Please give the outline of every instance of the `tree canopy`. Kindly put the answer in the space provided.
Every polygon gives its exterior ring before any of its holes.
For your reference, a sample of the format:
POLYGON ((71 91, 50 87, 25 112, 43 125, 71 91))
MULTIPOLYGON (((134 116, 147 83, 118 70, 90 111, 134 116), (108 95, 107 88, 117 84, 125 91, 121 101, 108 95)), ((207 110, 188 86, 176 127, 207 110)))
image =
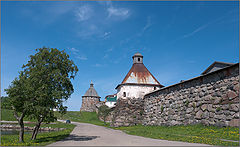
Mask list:
POLYGON ((36 49, 37 53, 35 55, 31 55, 28 63, 22 66, 23 70, 20 72, 19 77, 14 80, 11 85, 6 91, 9 96, 11 100, 11 104, 15 112, 19 112, 29 117, 37 119, 36 128, 36 133, 34 129, 34 131, 32 139, 35 139, 40 125, 42 121, 49 122, 53 121, 57 118, 54 117, 53 109, 58 108, 59 112, 64 113, 68 107, 63 106, 63 102, 67 100, 74 91, 71 81, 76 75, 78 71, 77 67, 72 60, 69 59, 69 55, 64 52, 66 51, 60 51, 55 48, 48 48, 44 47, 42 48, 36 49))

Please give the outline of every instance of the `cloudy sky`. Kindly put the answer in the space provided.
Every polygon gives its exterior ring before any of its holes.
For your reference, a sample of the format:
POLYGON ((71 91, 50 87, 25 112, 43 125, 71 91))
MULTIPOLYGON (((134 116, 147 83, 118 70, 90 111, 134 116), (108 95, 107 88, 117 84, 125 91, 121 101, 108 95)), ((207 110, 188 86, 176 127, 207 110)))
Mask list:
POLYGON ((29 56, 35 54, 35 49, 43 46, 65 50, 78 67, 79 71, 76 77, 73 81, 75 92, 66 103, 70 110, 80 111, 81 101, 81 97, 89 87, 91 79, 99 95, 104 99, 106 95, 116 93, 115 87, 122 81, 132 65, 132 55, 137 52, 141 52, 144 57, 144 64, 163 86, 167 86, 198 76, 214 61, 231 62, 235 63, 239 62, 239 17, 238 2, 131 2, 116 2, 106 1, 92 2, 78 1, 72 2, 68 1, 56 2, 29 2, 1 2, 1 95, 6 95, 4 89, 8 87, 13 79, 18 76, 18 72, 22 70, 22 65, 27 63, 29 56))

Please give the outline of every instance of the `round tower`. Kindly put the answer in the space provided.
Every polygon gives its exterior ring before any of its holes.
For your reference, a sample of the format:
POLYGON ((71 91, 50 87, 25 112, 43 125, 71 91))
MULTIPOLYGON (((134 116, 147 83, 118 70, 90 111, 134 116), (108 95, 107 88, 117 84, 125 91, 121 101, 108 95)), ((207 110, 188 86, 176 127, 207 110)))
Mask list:
POLYGON ((91 82, 90 87, 82 97, 82 105, 80 111, 95 112, 97 108, 96 107, 96 103, 97 105, 100 101, 100 95, 99 97, 95 89, 94 88, 92 81, 91 82))

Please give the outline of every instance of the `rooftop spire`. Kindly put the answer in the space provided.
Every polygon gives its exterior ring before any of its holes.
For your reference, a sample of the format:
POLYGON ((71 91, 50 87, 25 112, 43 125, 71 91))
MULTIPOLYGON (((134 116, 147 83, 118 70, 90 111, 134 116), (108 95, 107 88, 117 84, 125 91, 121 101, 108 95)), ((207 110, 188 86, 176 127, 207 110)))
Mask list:
POLYGON ((136 52, 132 58, 133 58, 133 64, 138 63, 143 63, 143 57, 138 51, 137 54, 136 52))
POLYGON ((90 87, 94 87, 92 86, 94 85, 91 79, 90 87))
POLYGON ((91 82, 90 87, 86 92, 84 95, 85 96, 96 97, 100 98, 97 93, 98 92, 94 89, 93 85, 94 85, 92 81, 91 82))

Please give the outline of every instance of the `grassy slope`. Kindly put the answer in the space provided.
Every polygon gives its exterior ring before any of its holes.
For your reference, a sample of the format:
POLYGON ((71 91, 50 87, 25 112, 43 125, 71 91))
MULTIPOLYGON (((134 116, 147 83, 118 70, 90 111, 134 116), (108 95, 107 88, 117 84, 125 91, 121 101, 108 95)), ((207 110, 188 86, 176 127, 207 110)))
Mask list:
POLYGON ((147 126, 137 125, 139 126, 123 127, 115 128, 121 130, 129 134, 134 135, 148 137, 158 139, 189 142, 195 143, 199 143, 215 145, 237 146, 240 143, 221 141, 220 139, 232 140, 239 141, 239 129, 237 128, 229 127, 223 128, 211 126, 196 125, 178 126, 169 126, 171 127, 163 126, 147 126))
MULTIPOLYGON (((239 145, 239 143, 222 141, 220 139, 232 140, 239 141, 239 128, 231 127, 225 127, 223 128, 211 126, 196 125, 180 126, 173 126, 169 127, 165 126, 146 126, 138 125, 136 126, 112 128, 115 129, 121 130, 129 134, 134 135, 142 136, 151 138, 168 140, 179 141, 208 144, 215 145, 220 145, 235 146, 239 145)), ((83 112, 69 111, 64 115, 62 116, 58 115, 59 120, 60 119, 68 119, 72 121, 91 123, 92 124, 99 125, 103 126, 105 124, 99 120, 98 120, 97 116, 95 112, 83 112)), ((107 124, 106 127, 109 127, 109 124, 107 124)))
POLYGON ((104 123, 98 119, 96 112, 86 112, 72 111, 68 111, 66 114, 62 115, 57 112, 54 114, 59 118, 57 119, 61 119, 65 120, 68 119, 72 121, 78 122, 89 123, 97 125, 104 126, 104 123))
MULTIPOLYGON (((10 121, 17 121, 13 114, 13 111, 11 110, 5 109, 1 109, 1 120, 10 121)), ((35 121, 32 119, 30 119, 26 117, 25 116, 24 121, 35 121)))
MULTIPOLYGON (((14 145, 23 146, 43 146, 57 141, 62 139, 66 137, 71 133, 75 126, 76 125, 71 124, 67 124, 58 122, 54 122, 57 124, 42 124, 41 127, 61 128, 66 128, 66 129, 62 131, 46 132, 42 133, 44 132, 39 133, 36 140, 35 141, 31 141, 31 135, 33 134, 25 134, 24 137, 25 143, 18 143, 18 135, 1 135, 1 146, 16 146, 14 145)), ((1 111, 1 120, 14 121, 16 121, 11 110, 7 110, 3 109, 1 111)), ((34 126, 34 124, 25 124, 25 126, 34 126)), ((35 120, 30 120, 27 118, 23 119, 26 121, 33 121, 35 120)))

